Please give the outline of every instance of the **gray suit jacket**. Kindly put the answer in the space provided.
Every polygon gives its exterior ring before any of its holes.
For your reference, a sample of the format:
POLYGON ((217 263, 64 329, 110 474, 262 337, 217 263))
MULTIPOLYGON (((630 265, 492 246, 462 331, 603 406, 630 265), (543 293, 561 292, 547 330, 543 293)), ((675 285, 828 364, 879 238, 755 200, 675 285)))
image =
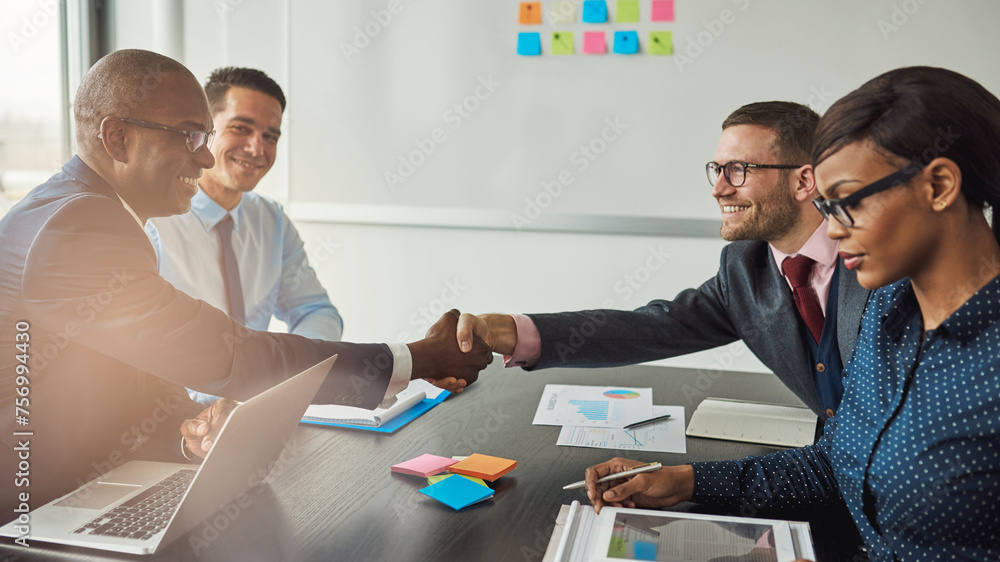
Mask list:
MULTIPOLYGON (((318 393, 317 402, 340 403, 373 408, 382 400, 392 372, 392 354, 387 346, 327 342, 245 329, 222 312, 177 290, 157 274, 156 257, 147 236, 108 185, 78 158, 71 159, 56 176, 32 191, 0 221, 0 355, 1 471, 13 480, 17 468, 16 443, 26 437, 11 437, 14 430, 34 431, 30 441, 30 506, 35 508, 135 456, 176 455, 179 460, 180 421, 203 410, 180 391, 179 385, 244 400, 336 353, 341 355, 318 393), (15 355, 16 343, 27 343, 28 384, 15 378, 25 370, 15 355), (15 405, 28 410, 27 425, 15 425, 15 405), (28 396, 16 394, 18 387, 28 388, 28 396), (20 405, 14 399, 28 398, 20 405)), ((0 511, 10 514, 17 489, 9 482, 0 489, 0 511)))
MULTIPOLYGON (((540 361, 536 368, 557 367, 602 367, 632 364, 666 358, 717 347, 742 339, 750 350, 793 392, 818 415, 822 410, 813 381, 805 329, 797 314, 789 287, 774 262, 768 244, 761 241, 739 241, 723 248, 719 273, 698 288, 682 291, 673 301, 657 300, 633 311, 595 310, 549 314, 530 314, 541 335, 542 347, 540 361)), ((857 283, 855 273, 840 266, 837 319, 839 347, 845 366, 853 351, 869 293, 857 283)))

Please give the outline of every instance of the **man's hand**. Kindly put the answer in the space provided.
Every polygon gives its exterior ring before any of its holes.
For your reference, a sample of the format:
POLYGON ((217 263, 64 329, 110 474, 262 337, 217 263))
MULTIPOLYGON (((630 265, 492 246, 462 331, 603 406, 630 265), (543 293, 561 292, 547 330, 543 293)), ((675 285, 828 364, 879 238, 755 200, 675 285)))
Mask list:
POLYGON ((465 380, 454 377, 449 377, 441 379, 433 379, 429 378, 424 380, 433 385, 453 393, 461 393, 467 384, 465 380))
POLYGON ((184 440, 184 445, 188 451, 202 458, 206 456, 214 443, 217 436, 229 415, 237 405, 235 401, 225 398, 221 398, 204 410, 194 419, 185 420, 179 428, 184 440))
POLYGON ((608 475, 625 471, 646 463, 622 458, 615 458, 589 468, 585 472, 585 485, 588 497, 598 513, 604 505, 632 508, 657 508, 671 506, 691 498, 694 490, 694 476, 693 467, 689 465, 665 467, 660 470, 638 474, 628 478, 613 480, 598 484, 597 479, 608 475))
POLYGON ((513 317, 506 314, 486 314, 477 316, 466 313, 460 316, 456 331, 459 345, 463 352, 471 350, 473 346, 473 338, 477 337, 483 340, 493 352, 505 355, 512 355, 517 344, 517 331, 513 317))
POLYGON ((434 384, 450 390, 458 386, 460 381, 466 385, 471 384, 477 380, 479 372, 491 363, 493 359, 491 350, 481 338, 473 337, 470 350, 466 354, 461 351, 457 342, 456 331, 460 313, 453 309, 442 316, 428 331, 425 339, 408 344, 412 357, 413 365, 411 379, 424 378, 429 380, 434 379, 434 384), (449 382, 451 378, 455 379, 454 383, 449 382))

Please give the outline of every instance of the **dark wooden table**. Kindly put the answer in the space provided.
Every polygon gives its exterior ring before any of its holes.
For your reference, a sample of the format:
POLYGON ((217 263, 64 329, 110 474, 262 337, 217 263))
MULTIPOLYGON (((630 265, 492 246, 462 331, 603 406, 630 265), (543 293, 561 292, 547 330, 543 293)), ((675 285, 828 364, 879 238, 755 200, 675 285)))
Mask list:
POLYGON ((496 362, 464 393, 452 397, 392 435, 343 429, 301 425, 273 469, 269 484, 251 488, 244 501, 223 506, 217 514, 153 558, 112 554, 33 542, 30 549, 14 548, 8 538, 0 545, 0 560, 218 560, 285 561, 302 560, 423 562, 436 561, 541 561, 561 505, 587 498, 582 490, 562 491, 562 485, 582 479, 585 468, 617 455, 669 464, 734 458, 770 452, 774 448, 734 442, 687 438, 687 454, 642 453, 556 446, 559 428, 530 425, 543 388, 546 383, 653 387, 654 404, 685 405, 687 422, 698 403, 708 395, 790 404, 802 404, 772 375, 638 366, 609 369, 553 369, 528 373, 517 369, 503 369, 496 362), (427 452, 443 456, 467 455, 475 452, 516 459, 517 469, 493 483, 495 498, 457 512, 417 492, 427 480, 390 473, 390 466, 427 452))

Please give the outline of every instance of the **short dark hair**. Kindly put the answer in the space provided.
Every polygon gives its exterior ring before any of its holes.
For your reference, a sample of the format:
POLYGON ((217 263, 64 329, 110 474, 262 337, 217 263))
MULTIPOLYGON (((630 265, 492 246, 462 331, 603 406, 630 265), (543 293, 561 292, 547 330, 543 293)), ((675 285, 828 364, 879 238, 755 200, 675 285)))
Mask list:
MULTIPOLYGON (((962 174, 962 193, 971 204, 981 207, 988 204, 995 209, 1000 201, 1000 100, 977 82, 956 72, 941 68, 916 66, 895 69, 872 79, 833 104, 820 121, 812 154, 812 162, 817 165, 847 145, 860 141, 871 141, 879 150, 923 166, 941 155, 956 163, 962 174)), ((994 213, 993 230, 1000 241, 1000 221, 994 213)))
POLYGON ((256 69, 236 67, 223 67, 212 72, 204 87, 210 106, 210 110, 214 116, 225 108, 225 96, 230 87, 236 86, 246 88, 260 92, 275 98, 280 104, 282 112, 286 109, 286 99, 280 86, 264 72, 256 69))
POLYGON ((735 125, 755 125, 773 130, 776 134, 776 140, 773 149, 781 164, 803 164, 808 163, 815 129, 819 121, 819 115, 809 107, 794 102, 776 101, 750 103, 743 106, 731 113, 722 124, 723 130, 735 125))

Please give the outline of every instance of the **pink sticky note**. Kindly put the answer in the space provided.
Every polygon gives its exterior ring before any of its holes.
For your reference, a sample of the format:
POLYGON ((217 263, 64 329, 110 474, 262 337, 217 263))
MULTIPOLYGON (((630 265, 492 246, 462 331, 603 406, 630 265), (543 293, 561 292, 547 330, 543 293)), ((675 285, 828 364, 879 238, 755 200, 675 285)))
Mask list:
POLYGON ((422 477, 426 478, 432 475, 444 472, 448 467, 459 462, 453 459, 430 454, 424 454, 413 459, 391 466, 391 471, 394 472, 422 477))
POLYGON ((584 37, 583 52, 589 54, 605 54, 606 50, 605 33, 602 31, 596 31, 594 32, 584 32, 584 37))
POLYGON ((666 21, 670 22, 674 21, 674 0, 652 0, 651 21, 666 21))

